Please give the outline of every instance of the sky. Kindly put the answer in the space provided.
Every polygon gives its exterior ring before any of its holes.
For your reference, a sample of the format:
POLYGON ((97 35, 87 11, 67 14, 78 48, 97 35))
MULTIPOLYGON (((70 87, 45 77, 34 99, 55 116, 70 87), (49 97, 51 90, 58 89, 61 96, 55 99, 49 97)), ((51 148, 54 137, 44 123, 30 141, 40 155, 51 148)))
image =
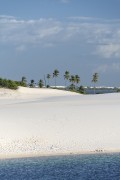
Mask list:
MULTIPOLYGON (((67 69, 71 75, 79 74, 81 80, 79 85, 92 86, 92 76, 96 71, 99 75, 98 86, 113 86, 120 87, 120 13, 120 0, 11 0, 0 0, 0 77, 16 80, 21 80, 22 75, 27 78, 28 82, 33 78, 37 84, 39 79, 43 79, 48 73, 52 75, 55 69, 59 70, 60 74, 57 80, 57 85, 64 85, 64 73, 67 69)), ((51 84, 54 84, 54 80, 51 78, 51 84)))

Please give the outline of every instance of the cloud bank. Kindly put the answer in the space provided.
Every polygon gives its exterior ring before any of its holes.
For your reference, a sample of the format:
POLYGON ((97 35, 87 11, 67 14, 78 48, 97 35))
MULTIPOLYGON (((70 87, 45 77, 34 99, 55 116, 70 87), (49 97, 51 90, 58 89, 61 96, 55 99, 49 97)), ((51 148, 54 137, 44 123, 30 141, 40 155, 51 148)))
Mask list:
MULTIPOLYGON (((98 19, 90 17, 74 17, 66 18, 65 21, 53 19, 52 18, 44 19, 44 18, 29 20, 19 19, 15 17, 11 16, 0 15, 0 44, 10 44, 15 46, 17 51, 22 51, 26 50, 30 46, 38 46, 46 48, 51 48, 58 45, 62 43, 77 42, 85 46, 86 45, 93 46, 92 52, 90 53, 107 59, 110 58, 120 58, 120 20, 108 20, 98 19)), ((68 1, 64 0, 64 3, 68 1)), ((87 53, 87 48, 86 51, 87 53)))

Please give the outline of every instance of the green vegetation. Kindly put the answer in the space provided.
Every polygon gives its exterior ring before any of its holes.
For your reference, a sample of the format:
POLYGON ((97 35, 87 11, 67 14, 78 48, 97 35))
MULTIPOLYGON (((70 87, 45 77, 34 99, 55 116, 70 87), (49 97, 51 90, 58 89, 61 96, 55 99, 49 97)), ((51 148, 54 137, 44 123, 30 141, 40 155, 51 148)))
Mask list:
POLYGON ((33 78, 30 82, 30 87, 33 88, 35 87, 35 84, 33 78))
POLYGON ((68 79, 69 81, 70 75, 69 71, 65 71, 64 77, 65 81, 65 88, 67 84, 68 79))
POLYGON ((70 75, 69 71, 66 70, 64 76, 65 84, 65 88, 60 88, 56 87, 56 80, 59 75, 59 72, 56 68, 53 73, 53 77, 55 80, 55 87, 50 87, 50 82, 49 82, 51 78, 52 78, 50 74, 47 74, 46 76, 48 83, 46 87, 45 75, 44 78, 44 80, 40 79, 38 83, 36 84, 34 80, 35 79, 30 80, 30 83, 27 83, 27 80, 25 76, 22 76, 21 81, 14 81, 0 78, 0 87, 3 87, 11 89, 17 89, 18 87, 19 86, 28 87, 28 86, 32 88, 36 87, 43 88, 43 87, 59 89, 76 92, 81 93, 85 93, 83 86, 78 87, 78 85, 80 82, 80 77, 77 75, 70 75), (67 86, 67 81, 71 82, 71 85, 67 86))
POLYGON ((43 80, 40 79, 39 83, 39 87, 41 88, 45 85, 44 84, 43 80))
POLYGON ((26 87, 27 85, 27 80, 25 76, 23 76, 21 81, 20 84, 22 86, 26 87))
POLYGON ((27 81, 26 77, 23 76, 21 80, 22 81, 16 81, 14 82, 18 85, 16 86, 19 86, 27 87, 27 81))
POLYGON ((56 68, 53 73, 53 78, 55 78, 55 88, 56 86, 56 79, 59 75, 59 72, 56 68))
POLYGON ((51 77, 51 75, 49 74, 47 74, 48 83, 47 87, 51 86, 50 85, 50 82, 49 81, 51 77))
POLYGON ((18 87, 18 83, 15 81, 10 80, 8 79, 4 79, 0 78, 0 87, 2 87, 10 89, 15 89, 15 91, 18 87))
POLYGON ((22 81, 15 81, 3 78, 0 78, 0 87, 3 88, 1 87, 5 88, 12 89, 16 90, 18 87, 19 86, 27 87, 27 81, 26 77, 23 76, 21 80, 22 81))
POLYGON ((94 90, 94 94, 108 93, 107 92, 109 91, 110 93, 115 92, 120 92, 120 88, 114 87, 109 88, 105 87, 96 88, 95 84, 98 82, 99 77, 98 73, 94 73, 92 77, 92 83, 94 83, 94 87, 88 87, 90 86, 85 87, 80 84, 81 80, 79 75, 72 75, 67 69, 65 72, 63 76, 65 82, 65 86, 56 86, 56 80, 59 75, 59 72, 56 68, 53 73, 53 77, 51 74, 48 74, 44 75, 44 79, 42 80, 41 78, 36 84, 33 78, 28 84, 27 80, 28 79, 24 76, 23 75, 20 81, 9 80, 11 79, 0 78, 0 88, 2 88, 17 89, 18 87, 19 86, 35 88, 49 88, 62 90, 74 92, 82 94, 92 94, 94 90), (50 85, 50 80, 54 80, 53 79, 55 80, 55 85, 53 86, 50 85), (47 79, 47 85, 46 82, 46 77, 47 79))
MULTIPOLYGON (((35 88, 49 88, 63 90, 74 92, 82 94, 91 94, 92 91, 92 94, 94 90, 94 94, 97 93, 104 93, 108 92, 108 91, 107 87, 104 87, 96 88, 95 85, 98 81, 99 77, 98 73, 94 73, 92 77, 92 82, 94 83, 94 87, 88 87, 90 86, 85 87, 80 84, 81 80, 79 76, 80 75, 71 75, 69 71, 66 70, 63 76, 65 82, 65 86, 56 86, 56 79, 59 75, 59 72, 56 68, 53 73, 53 77, 49 74, 44 75, 44 79, 43 80, 41 79, 37 82, 39 83, 35 83, 34 79, 30 80, 29 84, 28 82, 27 84, 27 78, 24 76, 22 76, 21 81, 14 81, 9 79, 1 78, 0 79, 0 88, 3 87, 3 88, 16 89, 18 88, 18 86, 28 87, 35 88), (48 81, 52 80, 53 78, 55 81, 55 86, 50 86, 50 82, 48 81), (47 79, 47 83, 46 85, 46 81, 45 76, 47 79)), ((109 86, 109 92, 120 92, 120 88, 114 87, 115 88, 111 87, 111 89, 109 86)))
POLYGON ((77 75, 75 75, 75 82, 77 86, 80 82, 80 77, 77 75))
POLYGON ((69 80, 72 84, 69 86, 70 91, 71 90, 75 90, 75 83, 74 85, 75 81, 75 76, 73 75, 72 74, 69 80))
POLYGON ((72 83, 68 88, 69 90, 74 91, 75 91, 75 85, 72 83))
POLYGON ((97 83, 98 79, 98 73, 94 73, 93 76, 92 81, 94 84, 94 95, 95 93, 95 88, 96 90, 95 83, 97 83))
POLYGON ((117 92, 120 92, 120 88, 119 89, 118 87, 117 92))
POLYGON ((71 75, 69 80, 72 84, 69 86, 69 90, 76 91, 78 92, 79 90, 78 85, 80 82, 80 77, 77 75, 71 75), (76 84, 76 85, 75 86, 75 84, 76 84))
POLYGON ((85 94, 85 90, 83 86, 81 86, 79 87, 79 91, 81 94, 85 94))

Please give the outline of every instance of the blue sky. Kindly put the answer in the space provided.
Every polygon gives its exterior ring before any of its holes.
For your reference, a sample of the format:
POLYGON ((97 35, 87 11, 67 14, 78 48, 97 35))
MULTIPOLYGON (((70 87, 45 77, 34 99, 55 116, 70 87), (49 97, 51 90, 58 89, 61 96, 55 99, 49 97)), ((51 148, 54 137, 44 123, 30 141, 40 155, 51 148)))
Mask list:
POLYGON ((60 76, 58 79, 58 85, 64 85, 63 73, 68 69, 72 75, 77 74, 81 77, 81 84, 90 86, 93 72, 99 72, 99 80, 98 85, 116 86, 120 86, 120 81, 118 77, 120 77, 120 13, 119 9, 120 5, 120 0, 11 0, 0 0, 0 73, 0 77, 9 78, 19 80, 22 76, 26 76, 28 80, 35 79, 36 83, 40 79, 44 77, 44 74, 51 73, 51 75, 56 67, 60 72, 60 76))

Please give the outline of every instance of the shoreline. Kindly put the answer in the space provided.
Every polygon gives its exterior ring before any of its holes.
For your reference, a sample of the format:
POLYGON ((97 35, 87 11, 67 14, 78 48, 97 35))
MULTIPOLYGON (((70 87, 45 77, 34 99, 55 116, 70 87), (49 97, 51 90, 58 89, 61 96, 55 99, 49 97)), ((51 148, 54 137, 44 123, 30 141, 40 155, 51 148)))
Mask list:
POLYGON ((43 157, 41 158, 49 157, 53 157, 68 156, 72 156, 87 155, 100 155, 109 154, 113 154, 120 153, 120 150, 112 150, 114 151, 110 150, 106 150, 108 151, 99 151, 101 152, 94 151, 90 151, 78 152, 74 152, 66 153, 68 152, 64 153, 44 153, 28 154, 21 154, 17 155, 19 154, 9 155, 4 156, 6 155, 0 155, 0 160, 4 160, 15 159, 32 158, 38 158, 43 157))
POLYGON ((36 89, 24 88, 20 87, 18 91, 11 93, 11 91, 2 89, 0 99, 0 159, 21 158, 27 157, 50 156, 69 155, 111 153, 116 153, 120 152, 120 115, 119 111, 120 107, 120 93, 97 95, 81 95, 64 91, 53 90, 49 89, 36 89))

